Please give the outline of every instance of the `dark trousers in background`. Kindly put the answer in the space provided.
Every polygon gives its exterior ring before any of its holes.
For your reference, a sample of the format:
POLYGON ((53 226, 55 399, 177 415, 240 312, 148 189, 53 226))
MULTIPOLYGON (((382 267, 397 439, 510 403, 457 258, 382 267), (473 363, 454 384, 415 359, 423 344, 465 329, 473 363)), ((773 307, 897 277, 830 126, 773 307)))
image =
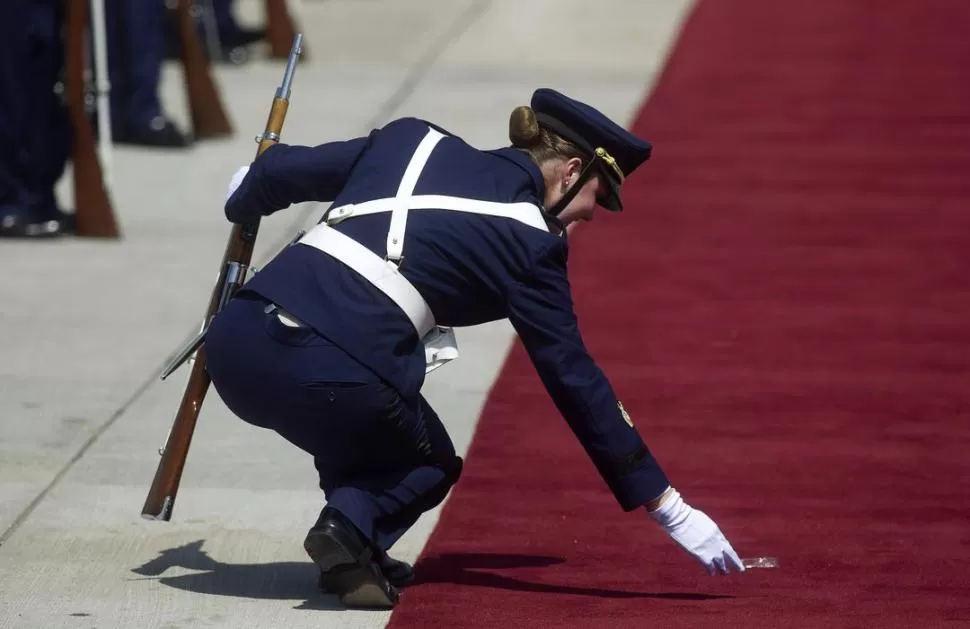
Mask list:
POLYGON ((212 0, 212 9, 218 33, 221 38, 225 38, 234 35, 239 29, 232 12, 231 0, 212 0))
POLYGON ((207 366, 215 388, 232 412, 248 423, 275 431, 313 457, 328 504, 345 515, 375 544, 386 552, 415 522, 421 514, 439 504, 460 475, 461 461, 440 419, 423 397, 408 401, 359 362, 309 328, 286 327, 273 313, 266 313, 267 302, 243 290, 216 318, 207 334, 207 366))
POLYGON ((108 51, 109 78, 111 82, 111 114, 112 126, 117 130, 148 128, 153 120, 163 115, 158 93, 166 47, 166 10, 163 0, 105 0, 105 15, 108 51))
POLYGON ((54 89, 63 69, 63 47, 60 37, 61 14, 58 0, 1 0, 0 5, 0 218, 16 215, 36 222, 57 218, 59 214, 54 194, 54 185, 63 174, 70 150, 71 131, 66 109, 54 89))

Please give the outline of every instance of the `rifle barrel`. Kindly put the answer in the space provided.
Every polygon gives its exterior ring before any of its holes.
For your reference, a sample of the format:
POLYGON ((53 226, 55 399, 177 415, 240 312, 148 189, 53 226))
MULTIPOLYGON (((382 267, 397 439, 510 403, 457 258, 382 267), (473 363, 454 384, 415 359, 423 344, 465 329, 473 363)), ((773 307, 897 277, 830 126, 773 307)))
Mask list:
MULTIPOLYGON (((203 339, 205 330, 177 356, 173 370, 195 352, 196 357, 175 418, 161 453, 161 457, 140 515, 146 519, 168 521, 171 517, 182 474, 200 410, 211 382, 206 371, 206 348, 203 340, 194 348, 195 342, 203 339)), ((204 320, 207 327, 246 277, 259 227, 259 219, 250 224, 232 226, 220 269, 220 274, 212 292, 204 320)), ((303 35, 297 34, 282 85, 277 91, 262 135, 257 155, 261 154, 268 146, 278 140, 288 106, 288 100, 296 61, 303 35)))
POLYGON ((299 55, 302 51, 302 46, 303 34, 296 34, 294 41, 287 63, 284 74, 284 79, 277 93, 278 97, 288 100, 290 96, 292 81, 299 55))

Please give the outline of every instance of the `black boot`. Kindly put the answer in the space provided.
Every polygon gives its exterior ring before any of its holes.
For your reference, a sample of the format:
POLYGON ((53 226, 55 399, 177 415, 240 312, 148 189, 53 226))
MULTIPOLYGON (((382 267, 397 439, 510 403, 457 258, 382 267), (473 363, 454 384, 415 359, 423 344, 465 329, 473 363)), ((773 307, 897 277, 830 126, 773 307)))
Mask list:
POLYGON ((398 590, 389 582, 378 562, 379 554, 362 534, 348 519, 335 509, 325 507, 316 523, 307 534, 304 545, 306 551, 327 578, 328 591, 337 595, 346 607, 368 609, 393 609, 399 598, 398 590))

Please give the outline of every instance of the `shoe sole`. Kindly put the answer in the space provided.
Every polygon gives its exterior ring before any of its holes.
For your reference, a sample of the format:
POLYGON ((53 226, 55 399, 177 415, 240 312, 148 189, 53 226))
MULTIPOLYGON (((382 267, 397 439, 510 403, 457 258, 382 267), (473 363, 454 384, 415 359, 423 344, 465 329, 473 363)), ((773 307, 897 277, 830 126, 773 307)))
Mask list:
POLYGON ((322 571, 328 573, 329 590, 338 595, 342 603, 349 608, 370 609, 392 609, 399 600, 399 594, 383 575, 376 563, 371 560, 369 553, 362 557, 356 557, 348 550, 347 546, 330 531, 309 532, 303 544, 308 555, 322 571))

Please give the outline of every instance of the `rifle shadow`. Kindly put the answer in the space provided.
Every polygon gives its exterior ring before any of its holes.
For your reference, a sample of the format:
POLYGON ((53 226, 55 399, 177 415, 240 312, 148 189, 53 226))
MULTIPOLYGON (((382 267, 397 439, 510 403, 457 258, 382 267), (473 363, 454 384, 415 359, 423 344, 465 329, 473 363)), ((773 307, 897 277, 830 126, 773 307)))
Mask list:
MULTIPOLYGON (((303 600, 297 609, 330 610, 344 609, 336 596, 322 593, 317 589, 318 570, 312 562, 278 562, 258 564, 232 564, 216 561, 202 549, 205 540, 199 540, 182 546, 164 550, 159 556, 131 570, 136 574, 155 579, 167 586, 196 593, 257 599, 303 600), (175 566, 199 572, 166 577, 162 573, 175 566)), ((419 587, 439 583, 537 593, 587 596, 600 598, 631 599, 639 598, 699 601, 732 598, 728 596, 688 592, 643 592, 537 582, 499 573, 522 568, 542 568, 564 563, 562 558, 545 556, 472 553, 446 553, 422 558, 415 568, 415 582, 409 587, 419 587)))

